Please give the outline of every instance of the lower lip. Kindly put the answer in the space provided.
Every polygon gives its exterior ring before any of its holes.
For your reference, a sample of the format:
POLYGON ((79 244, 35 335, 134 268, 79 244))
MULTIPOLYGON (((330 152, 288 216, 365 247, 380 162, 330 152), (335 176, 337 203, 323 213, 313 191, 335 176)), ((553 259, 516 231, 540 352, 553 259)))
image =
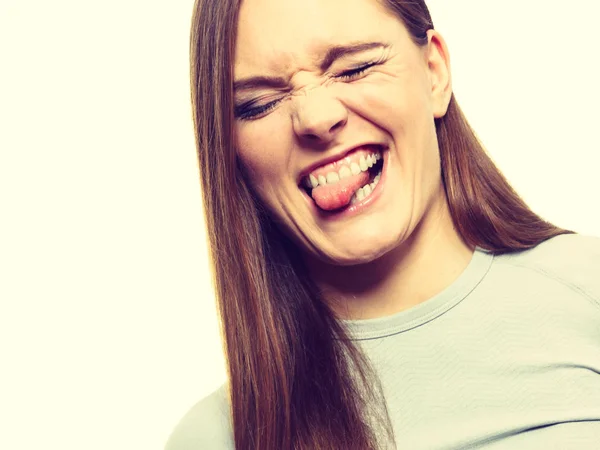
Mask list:
POLYGON ((361 213, 368 208, 381 196, 384 189, 384 184, 386 179, 387 165, 387 155, 382 153, 383 162, 381 174, 379 181, 369 196, 362 200, 341 209, 333 211, 329 211, 323 210, 317 206, 313 199, 305 192, 305 195, 313 210, 319 217, 328 220, 333 220, 347 218, 357 215, 361 213))

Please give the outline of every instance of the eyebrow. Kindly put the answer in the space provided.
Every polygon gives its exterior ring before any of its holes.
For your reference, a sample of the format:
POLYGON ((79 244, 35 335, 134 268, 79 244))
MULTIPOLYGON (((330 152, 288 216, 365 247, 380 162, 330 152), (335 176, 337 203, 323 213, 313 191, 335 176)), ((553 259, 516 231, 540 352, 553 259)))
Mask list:
MULTIPOLYGON (((358 42, 346 45, 337 45, 329 48, 325 56, 319 64, 319 68, 323 71, 327 70, 336 60, 346 56, 378 48, 386 49, 390 47, 390 44, 379 42, 358 42)), ((273 88, 284 88, 289 84, 287 79, 280 77, 255 76, 241 79, 234 82, 234 92, 251 89, 268 87, 273 88)))

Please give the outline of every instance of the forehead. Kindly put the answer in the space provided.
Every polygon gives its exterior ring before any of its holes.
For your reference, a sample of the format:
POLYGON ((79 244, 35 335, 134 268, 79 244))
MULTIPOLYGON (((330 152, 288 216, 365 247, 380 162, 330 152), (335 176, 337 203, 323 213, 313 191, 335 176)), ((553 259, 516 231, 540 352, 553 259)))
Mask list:
POLYGON ((382 6, 378 0, 244 0, 241 6, 239 16, 235 58, 235 71, 236 77, 251 73, 278 72, 313 65, 324 55, 329 47, 360 41, 376 41, 398 32, 401 25, 397 17, 382 6))

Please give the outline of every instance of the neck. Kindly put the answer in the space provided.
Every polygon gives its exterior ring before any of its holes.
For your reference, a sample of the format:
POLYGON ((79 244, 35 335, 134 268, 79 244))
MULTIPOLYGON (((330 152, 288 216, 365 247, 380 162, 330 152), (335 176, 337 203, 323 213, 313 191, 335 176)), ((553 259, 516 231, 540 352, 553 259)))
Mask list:
POLYGON ((383 256, 369 263, 352 266, 336 266, 320 261, 310 261, 309 268, 313 279, 339 319, 367 319, 388 316, 409 308, 425 301, 441 292, 456 280, 469 264, 473 255, 474 248, 469 247, 462 239, 454 227, 448 207, 445 195, 440 195, 405 241, 383 256))

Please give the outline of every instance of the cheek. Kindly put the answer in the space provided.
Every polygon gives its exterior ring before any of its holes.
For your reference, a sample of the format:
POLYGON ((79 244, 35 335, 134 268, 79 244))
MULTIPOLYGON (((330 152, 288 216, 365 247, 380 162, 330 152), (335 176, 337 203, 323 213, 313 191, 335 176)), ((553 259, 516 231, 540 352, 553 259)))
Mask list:
POLYGON ((264 179, 271 179, 282 173, 285 166, 288 150, 281 133, 274 133, 268 131, 275 129, 273 124, 269 125, 269 118, 263 118, 264 123, 255 122, 251 122, 240 125, 236 131, 236 141, 237 154, 242 164, 254 182, 257 182, 264 179))
POLYGON ((427 99, 420 86, 408 80, 382 76, 360 85, 348 85, 345 94, 345 101, 348 107, 364 118, 381 128, 388 133, 395 136, 404 134, 408 130, 413 130, 429 115, 427 99))
POLYGON ((246 173, 249 186, 268 208, 273 210, 278 202, 278 198, 283 187, 288 185, 286 177, 289 172, 289 161, 293 153, 290 138, 286 131, 285 125, 276 117, 265 117, 259 121, 244 123, 236 130, 236 143, 237 155, 246 173))

